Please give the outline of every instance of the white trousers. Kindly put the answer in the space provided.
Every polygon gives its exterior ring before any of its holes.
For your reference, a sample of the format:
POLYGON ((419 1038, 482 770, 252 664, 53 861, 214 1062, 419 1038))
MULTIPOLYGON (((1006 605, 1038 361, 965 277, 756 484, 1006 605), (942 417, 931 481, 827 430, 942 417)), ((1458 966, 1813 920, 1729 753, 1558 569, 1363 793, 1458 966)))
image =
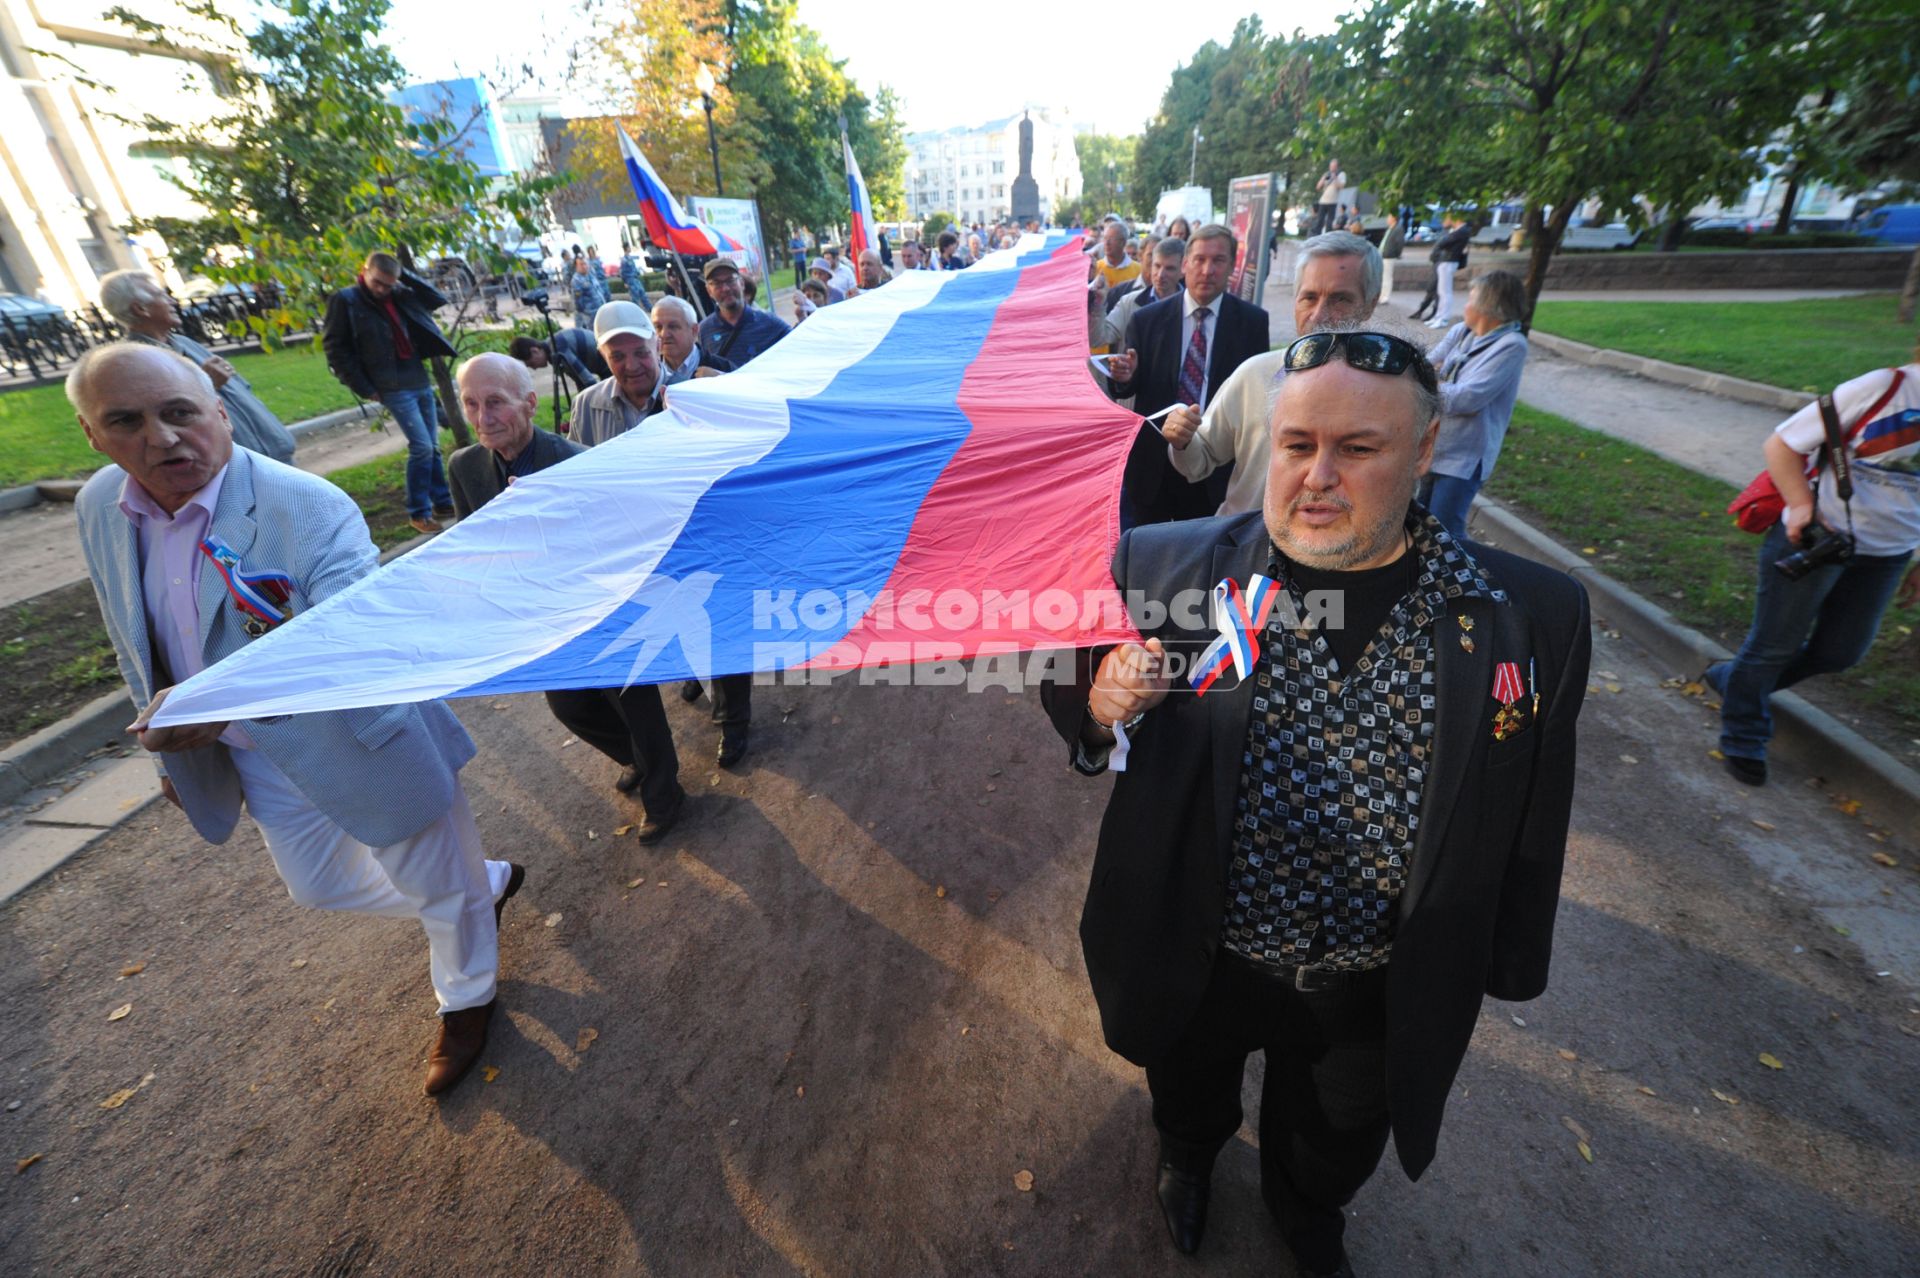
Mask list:
POLYGON ((1441 320, 1451 319, 1454 291, 1454 277, 1459 268, 1457 263, 1449 262, 1436 263, 1437 299, 1437 308, 1434 316, 1441 320))
POLYGON ((234 749, 231 754, 242 781, 246 805, 261 830, 277 870, 297 905, 419 920, 429 939, 431 981, 442 1013, 484 1005, 494 998, 499 961, 494 902, 505 887, 512 867, 506 862, 483 860, 481 839, 458 777, 450 811, 409 839, 374 849, 358 841, 318 810, 282 771, 256 749, 234 749))
POLYGON ((1394 276, 1397 259, 1383 259, 1383 271, 1381 291, 1378 301, 1383 302, 1390 302, 1394 288, 1394 276))

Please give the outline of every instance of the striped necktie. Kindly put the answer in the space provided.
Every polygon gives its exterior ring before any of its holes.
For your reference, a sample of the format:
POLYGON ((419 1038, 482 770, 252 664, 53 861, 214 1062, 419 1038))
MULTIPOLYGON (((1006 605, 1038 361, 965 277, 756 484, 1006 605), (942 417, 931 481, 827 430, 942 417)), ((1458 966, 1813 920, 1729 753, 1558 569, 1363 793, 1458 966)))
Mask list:
POLYGON ((1206 320, 1210 314, 1210 308, 1200 307, 1193 311, 1193 334, 1184 356, 1179 382, 1182 402, 1198 406, 1202 405, 1203 391, 1206 380, 1207 350, 1206 320))

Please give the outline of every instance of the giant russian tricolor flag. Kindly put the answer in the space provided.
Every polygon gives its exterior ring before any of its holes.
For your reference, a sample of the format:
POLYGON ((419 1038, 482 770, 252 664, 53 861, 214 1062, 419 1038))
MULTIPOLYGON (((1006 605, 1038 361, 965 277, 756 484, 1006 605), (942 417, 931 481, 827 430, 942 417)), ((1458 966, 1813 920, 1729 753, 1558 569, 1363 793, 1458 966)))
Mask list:
POLYGON ((1107 400, 1086 371, 1085 264, 1076 244, 1032 235, 962 272, 913 272, 814 315, 740 372, 673 385, 664 412, 589 452, 519 481, 466 520, 179 686, 155 722, 189 723, 536 689, 618 686, 775 669, 896 665, 1090 645, 1134 636, 1109 577, 1122 469, 1141 419, 1107 400))
POLYGON ((850 201, 849 244, 850 252, 856 263, 860 253, 878 247, 869 194, 849 141, 843 132, 843 150, 850 201))
POLYGON ((622 126, 616 126, 622 158, 650 239, 657 246, 690 256, 706 256, 729 251, 744 251, 744 246, 683 210, 622 126))

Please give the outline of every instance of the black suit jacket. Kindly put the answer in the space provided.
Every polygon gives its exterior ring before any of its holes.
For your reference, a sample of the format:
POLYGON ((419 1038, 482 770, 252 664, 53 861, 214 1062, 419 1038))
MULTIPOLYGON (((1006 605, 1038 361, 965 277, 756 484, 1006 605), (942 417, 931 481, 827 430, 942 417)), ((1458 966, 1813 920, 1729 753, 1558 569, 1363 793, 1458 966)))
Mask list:
MULTIPOLYGON (((1591 641, 1585 591, 1565 573, 1474 544, 1468 549, 1506 601, 1464 596, 1451 607, 1436 641, 1436 733, 1407 882, 1399 900, 1387 992, 1389 1100, 1398 1155, 1412 1178, 1431 1162, 1450 1085, 1468 1045, 1484 994, 1521 1001, 1545 990, 1575 771, 1575 724, 1585 692, 1591 641), (1493 741, 1495 663, 1532 659, 1542 702, 1517 735, 1493 741), (1472 653, 1457 643, 1454 613, 1474 621, 1472 653)), ((1255 680, 1198 697, 1180 686, 1136 728, 1126 771, 1117 776, 1104 818, 1081 925, 1084 955, 1109 1047, 1138 1064, 1152 1065, 1169 1051, 1197 1008, 1222 940, 1232 842, 1231 826, 1255 680)), ((1163 601, 1263 570, 1270 552, 1262 514, 1255 513, 1135 529, 1122 538, 1112 565, 1118 587, 1163 601)), ((1071 752, 1084 722, 1089 677, 1105 650, 1078 653, 1075 685, 1043 683, 1042 702, 1071 752)), ((1213 635, 1180 629, 1177 615, 1149 633, 1171 648, 1196 653, 1213 635)))
MULTIPOLYGON (((483 444, 475 443, 455 451, 447 462, 447 475, 457 517, 464 519, 501 492, 505 486, 494 454, 483 444)), ((535 428, 528 447, 532 454, 532 466, 535 471, 542 470, 577 454, 588 451, 586 447, 545 430, 535 428)))
MULTIPOLYGON (((1210 516, 1223 501, 1232 467, 1222 467, 1199 484, 1187 480, 1172 467, 1164 440, 1153 425, 1143 424, 1133 445, 1125 471, 1124 487, 1134 525, 1210 516)), ((1138 361, 1132 381, 1112 387, 1116 397, 1133 396, 1135 410, 1146 417, 1180 401, 1180 371, 1185 353, 1181 343, 1185 291, 1138 308, 1129 323, 1124 345, 1136 352, 1138 361)), ((1270 349, 1268 314, 1261 308, 1224 293, 1214 302, 1218 310, 1208 354, 1208 391, 1214 394, 1243 362, 1270 349)))

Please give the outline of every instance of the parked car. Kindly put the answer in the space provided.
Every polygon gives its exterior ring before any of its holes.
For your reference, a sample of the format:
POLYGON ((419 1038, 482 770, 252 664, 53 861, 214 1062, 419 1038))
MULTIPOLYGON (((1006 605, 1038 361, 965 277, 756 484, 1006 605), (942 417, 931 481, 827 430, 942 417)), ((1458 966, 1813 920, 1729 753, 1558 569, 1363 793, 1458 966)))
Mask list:
POLYGON ((1643 232, 1635 230, 1623 223, 1614 222, 1599 225, 1571 226, 1565 231, 1561 243, 1562 249, 1613 250, 1623 250, 1631 248, 1640 238, 1643 232))
POLYGON ((1862 233, 1888 244, 1920 244, 1920 204, 1886 205, 1867 214, 1859 221, 1857 229, 1862 233))

